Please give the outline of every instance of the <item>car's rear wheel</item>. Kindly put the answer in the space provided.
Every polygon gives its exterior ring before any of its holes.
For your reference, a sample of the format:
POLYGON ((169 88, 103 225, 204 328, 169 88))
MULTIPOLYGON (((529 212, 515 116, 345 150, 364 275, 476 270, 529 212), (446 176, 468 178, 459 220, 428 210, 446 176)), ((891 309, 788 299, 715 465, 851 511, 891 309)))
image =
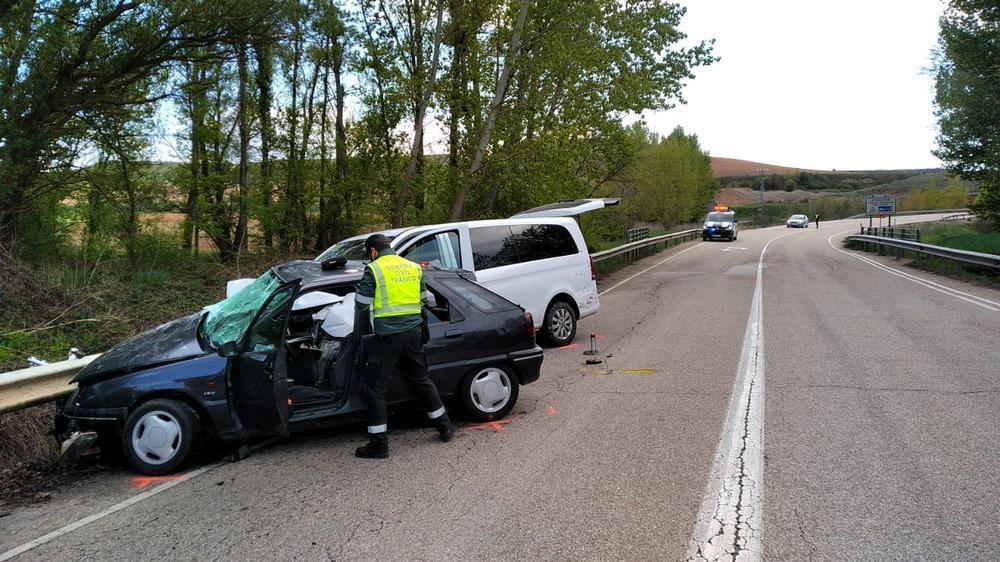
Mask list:
POLYGON ((575 337, 577 326, 577 321, 576 314, 572 306, 568 303, 564 301, 555 301, 549 307, 545 315, 544 322, 544 326, 545 336, 549 343, 557 347, 566 345, 572 342, 575 337))
POLYGON ((199 435, 199 426, 197 413, 188 405, 179 401, 167 399, 156 399, 142 404, 129 415, 122 436, 122 449, 129 464, 139 472, 153 475, 166 474, 174 471, 186 462, 190 455, 197 447, 199 435))
POLYGON ((468 415, 475 420, 484 422, 501 418, 508 414, 516 403, 519 393, 519 384, 518 379, 509 366, 496 365, 479 369, 469 373, 463 381, 460 392, 462 405, 468 415))

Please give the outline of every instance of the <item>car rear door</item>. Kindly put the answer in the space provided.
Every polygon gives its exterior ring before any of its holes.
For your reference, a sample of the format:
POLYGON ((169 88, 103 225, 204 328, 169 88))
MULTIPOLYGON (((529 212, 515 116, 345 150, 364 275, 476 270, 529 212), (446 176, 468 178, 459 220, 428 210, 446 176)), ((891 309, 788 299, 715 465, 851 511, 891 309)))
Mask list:
POLYGON ((592 211, 618 205, 621 200, 616 198, 608 198, 600 199, 594 198, 592 199, 585 199, 562 201, 530 209, 514 215, 510 218, 530 218, 553 217, 574 217, 592 211))
POLYGON ((232 410, 246 433, 288 435, 287 423, 289 416, 285 341, 286 327, 290 310, 298 293, 301 279, 279 285, 260 309, 241 341, 239 352, 229 376, 229 393, 232 410))

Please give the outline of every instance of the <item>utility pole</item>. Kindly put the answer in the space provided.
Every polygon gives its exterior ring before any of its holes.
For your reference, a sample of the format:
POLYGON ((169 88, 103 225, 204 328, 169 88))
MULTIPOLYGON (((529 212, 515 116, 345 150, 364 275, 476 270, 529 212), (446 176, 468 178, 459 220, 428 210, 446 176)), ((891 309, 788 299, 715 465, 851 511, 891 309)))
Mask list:
POLYGON ((764 220, 765 216, 764 211, 765 200, 764 195, 764 185, 765 175, 769 170, 765 168, 757 168, 756 170, 760 175, 760 184, 759 207, 759 212, 758 221, 760 226, 764 226, 764 220))

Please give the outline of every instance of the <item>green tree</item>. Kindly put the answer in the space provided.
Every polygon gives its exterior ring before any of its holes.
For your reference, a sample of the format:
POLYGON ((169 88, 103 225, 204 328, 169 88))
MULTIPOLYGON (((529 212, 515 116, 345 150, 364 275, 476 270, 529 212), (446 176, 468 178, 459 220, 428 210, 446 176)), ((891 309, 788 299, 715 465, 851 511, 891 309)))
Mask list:
POLYGON ((0 244, 16 239, 17 218, 33 197, 33 190, 47 187, 36 182, 40 175, 54 168, 73 164, 79 141, 86 139, 95 115, 153 101, 137 96, 135 85, 162 70, 193 48, 225 41, 235 31, 253 24, 258 15, 240 10, 242 3, 231 0, 215 2, 162 1, 148 2, 104 1, 94 2, 27 0, 0 11, 0 244))
POLYGON ((935 104, 939 128, 937 156, 945 162, 949 171, 978 183, 979 195, 973 206, 975 212, 1000 227, 1000 103, 1000 73, 997 66, 997 54, 1000 50, 1000 10, 993 0, 951 0, 940 21, 938 45, 934 52, 933 71, 936 89, 935 104))

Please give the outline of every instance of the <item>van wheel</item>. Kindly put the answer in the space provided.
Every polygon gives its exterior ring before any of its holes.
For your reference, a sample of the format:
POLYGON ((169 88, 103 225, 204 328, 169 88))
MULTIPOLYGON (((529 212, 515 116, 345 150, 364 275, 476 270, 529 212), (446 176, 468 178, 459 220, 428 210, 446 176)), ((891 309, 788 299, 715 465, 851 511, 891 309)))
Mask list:
POLYGON ((554 301, 546 312, 543 326, 546 339, 554 346, 562 346, 571 343, 575 338, 577 323, 576 315, 574 309, 566 301, 554 301))
POLYGON ((174 471, 182 465, 197 448, 199 436, 198 415, 186 404, 175 400, 157 399, 142 404, 129 415, 122 434, 122 449, 129 464, 139 472, 151 475, 167 474, 174 471))
POLYGON ((462 406, 468 415, 476 421, 484 422, 502 418, 510 412, 516 403, 519 393, 519 383, 517 377, 508 366, 494 365, 470 372, 462 382, 460 393, 462 406))

